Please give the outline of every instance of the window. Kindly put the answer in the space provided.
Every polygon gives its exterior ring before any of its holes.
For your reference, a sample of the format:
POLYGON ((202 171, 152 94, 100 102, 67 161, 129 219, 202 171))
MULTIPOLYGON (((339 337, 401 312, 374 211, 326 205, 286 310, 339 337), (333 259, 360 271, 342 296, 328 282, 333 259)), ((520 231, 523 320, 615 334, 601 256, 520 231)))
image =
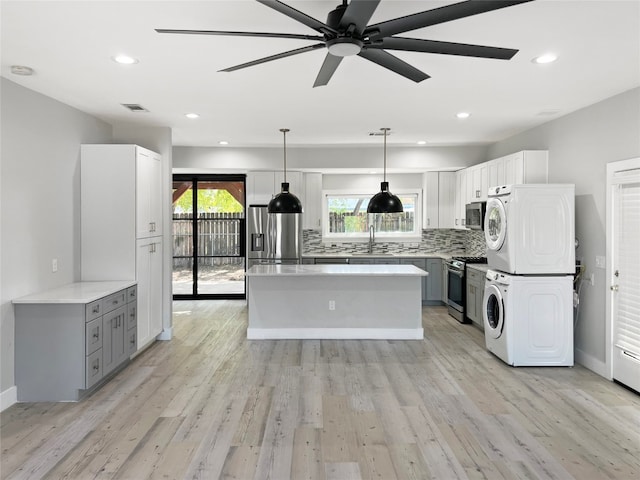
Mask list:
POLYGON ((421 191, 399 191, 393 192, 400 198, 405 212, 400 213, 378 214, 367 214, 367 208, 369 201, 373 194, 369 192, 365 193, 360 192, 356 193, 347 191, 323 191, 323 240, 360 241, 368 240, 370 226, 374 225, 376 237, 382 239, 416 241, 421 237, 421 191))

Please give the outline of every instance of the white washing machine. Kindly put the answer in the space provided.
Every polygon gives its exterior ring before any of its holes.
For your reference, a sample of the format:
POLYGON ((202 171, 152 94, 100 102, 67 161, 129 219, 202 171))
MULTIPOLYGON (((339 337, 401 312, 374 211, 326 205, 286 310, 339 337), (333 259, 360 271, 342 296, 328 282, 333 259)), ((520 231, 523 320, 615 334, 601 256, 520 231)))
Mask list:
POLYGON ((547 276, 515 276, 489 269, 486 276, 483 304, 483 316, 486 348, 511 366, 573 366, 574 360, 573 331, 573 277, 569 275, 547 276))
POLYGON ((567 184, 518 184, 490 188, 486 208, 484 230, 487 247, 487 260, 490 268, 513 274, 575 274, 575 268, 575 186, 567 184))

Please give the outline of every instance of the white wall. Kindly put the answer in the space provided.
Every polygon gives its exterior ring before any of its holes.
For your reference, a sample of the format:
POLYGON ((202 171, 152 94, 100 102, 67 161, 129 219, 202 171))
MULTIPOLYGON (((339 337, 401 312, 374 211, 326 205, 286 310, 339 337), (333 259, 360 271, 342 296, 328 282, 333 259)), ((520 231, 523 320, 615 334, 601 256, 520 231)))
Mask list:
MULTIPOLYGON (((195 169, 203 173, 211 171, 223 173, 227 172, 242 173, 252 170, 281 170, 283 166, 283 148, 186 147, 176 146, 173 150, 173 170, 195 169)), ((387 163, 388 171, 401 170, 417 171, 436 170, 455 170, 479 163, 487 158, 487 146, 439 147, 399 147, 387 146, 387 163)), ((381 147, 293 147, 287 146, 287 169, 298 170, 324 171, 329 170, 368 169, 375 168, 381 171, 383 164, 383 153, 381 147)))
POLYGON ((580 242, 576 257, 585 263, 587 274, 595 274, 595 287, 585 283, 582 289, 580 315, 575 334, 576 360, 604 375, 606 314, 605 309, 605 300, 608 290, 604 269, 595 267, 595 256, 605 256, 606 176, 606 163, 640 156, 640 88, 636 88, 565 116, 495 144, 489 150, 489 157, 494 158, 523 149, 549 149, 549 181, 553 183, 574 183, 576 187, 576 235, 580 242))
MULTIPOLYGON (((323 190, 347 190, 356 191, 361 190, 367 192, 371 192, 372 195, 380 190, 380 184, 383 180, 383 173, 377 173, 375 174, 326 174, 322 176, 322 186, 323 190)), ((421 174, 389 174, 385 177, 389 183, 389 189, 392 193, 402 189, 408 189, 419 190, 423 187, 421 174)))
POLYGON ((110 125, 59 102, 24 88, 1 77, 0 90, 2 98, 1 111, 1 234, 0 351, 0 393, 6 398, 14 387, 14 314, 11 299, 78 280, 80 276, 80 178, 79 173, 80 143, 107 143, 111 141, 112 130, 110 125), (58 258, 58 273, 52 273, 51 262, 53 258, 58 258))

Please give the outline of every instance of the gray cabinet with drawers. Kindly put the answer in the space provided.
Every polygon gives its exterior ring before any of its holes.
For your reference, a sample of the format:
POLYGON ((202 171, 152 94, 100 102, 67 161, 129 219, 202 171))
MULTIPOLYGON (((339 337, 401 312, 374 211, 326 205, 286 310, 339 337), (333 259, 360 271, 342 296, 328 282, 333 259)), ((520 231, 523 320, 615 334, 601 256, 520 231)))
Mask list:
POLYGON ((95 387, 112 372, 124 363, 136 349, 136 339, 137 287, 130 282, 82 282, 14 300, 16 323, 16 359, 15 368, 18 401, 78 401, 86 391, 95 387))

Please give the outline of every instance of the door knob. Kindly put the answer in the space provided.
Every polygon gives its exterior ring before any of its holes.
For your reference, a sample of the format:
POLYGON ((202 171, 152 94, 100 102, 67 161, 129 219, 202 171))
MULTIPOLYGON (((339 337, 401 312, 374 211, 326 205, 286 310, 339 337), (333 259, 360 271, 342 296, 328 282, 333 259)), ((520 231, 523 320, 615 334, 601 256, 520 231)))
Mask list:
POLYGON ((617 292, 619 290, 619 286, 617 285, 611 285, 610 288, 611 291, 617 292))

